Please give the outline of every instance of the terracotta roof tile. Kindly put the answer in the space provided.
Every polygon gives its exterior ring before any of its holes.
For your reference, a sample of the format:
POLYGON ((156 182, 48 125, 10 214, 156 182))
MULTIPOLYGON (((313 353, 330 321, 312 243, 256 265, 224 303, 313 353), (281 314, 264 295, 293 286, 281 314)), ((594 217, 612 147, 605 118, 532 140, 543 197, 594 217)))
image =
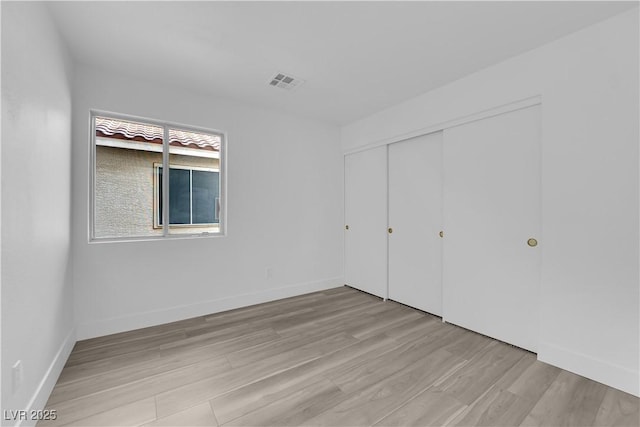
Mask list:
MULTIPOLYGON (((164 133, 163 128, 158 126, 126 121, 99 117, 95 117, 95 127, 97 136, 120 139, 151 142, 161 144, 163 139, 164 133)), ((216 151, 220 151, 220 136, 214 135, 173 129, 169 130, 170 145, 177 146, 183 146, 188 148, 201 149, 216 151)))

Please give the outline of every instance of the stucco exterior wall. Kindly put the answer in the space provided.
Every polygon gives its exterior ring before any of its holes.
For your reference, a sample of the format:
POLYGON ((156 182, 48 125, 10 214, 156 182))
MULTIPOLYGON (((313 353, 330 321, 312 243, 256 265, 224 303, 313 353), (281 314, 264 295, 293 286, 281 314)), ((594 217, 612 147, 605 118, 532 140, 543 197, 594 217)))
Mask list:
MULTIPOLYGON (((162 153, 110 147, 96 146, 95 196, 95 238, 155 236, 163 234, 162 228, 154 228, 154 214, 156 210, 154 171, 154 164, 162 163, 162 153)), ((219 159, 178 155, 170 155, 170 165, 174 165, 211 168, 219 169, 219 159)), ((195 233, 217 231, 218 227, 204 226, 183 226, 177 227, 171 226, 171 233, 195 233)))

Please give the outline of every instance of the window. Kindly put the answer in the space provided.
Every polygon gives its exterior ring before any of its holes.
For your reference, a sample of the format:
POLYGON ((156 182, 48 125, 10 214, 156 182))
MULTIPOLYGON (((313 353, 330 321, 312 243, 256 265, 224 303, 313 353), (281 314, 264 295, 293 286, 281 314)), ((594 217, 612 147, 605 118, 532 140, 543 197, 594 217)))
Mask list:
POLYGON ((171 237, 177 235, 219 235, 224 233, 224 134, 220 132, 144 119, 92 112, 92 169, 91 240, 110 240, 171 237))
MULTIPOLYGON (((218 224, 220 207, 219 198, 219 170, 180 166, 171 166, 169 180, 169 193, 170 197, 169 214, 169 222, 171 226, 181 225, 186 226, 197 226, 218 224)), ((162 168, 161 164, 156 164, 156 196, 157 200, 156 227, 162 227, 162 199, 163 195, 162 188, 162 168)))

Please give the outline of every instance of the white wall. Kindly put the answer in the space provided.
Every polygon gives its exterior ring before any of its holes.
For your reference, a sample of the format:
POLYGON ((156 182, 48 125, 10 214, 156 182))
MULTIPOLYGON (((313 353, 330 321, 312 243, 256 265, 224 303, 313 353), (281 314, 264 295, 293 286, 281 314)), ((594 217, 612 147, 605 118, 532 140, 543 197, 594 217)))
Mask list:
POLYGON ((342 256, 342 158, 338 128, 276 112, 243 106, 227 100, 205 96, 84 66, 78 66, 75 71, 73 109, 74 118, 73 141, 73 211, 74 275, 78 335, 80 339, 166 322, 343 284, 342 256), (92 108, 222 130, 228 132, 228 220, 226 237, 182 240, 108 243, 87 243, 88 213, 88 186, 89 112, 92 108), (272 278, 265 277, 267 267, 272 268, 272 278))
POLYGON ((543 259, 541 290, 539 359, 635 394, 639 395, 639 218, 638 157, 639 133, 638 40, 638 7, 630 11, 351 124, 342 128, 343 150, 348 151, 365 145, 391 141, 422 128, 437 128, 440 123, 536 95, 542 95, 542 185, 543 233, 540 239, 543 259))
MULTIPOLYGON (((73 293, 70 269, 70 201, 71 99, 66 54, 42 4, 2 2, 2 277, 2 410, 42 409, 75 341, 73 317, 73 293), (16 392, 12 392, 11 367, 18 360, 23 361, 24 381, 16 392)), ((3 419, 3 424, 12 425, 13 421, 3 419)), ((36 421, 27 421, 22 425, 33 425, 36 421)))

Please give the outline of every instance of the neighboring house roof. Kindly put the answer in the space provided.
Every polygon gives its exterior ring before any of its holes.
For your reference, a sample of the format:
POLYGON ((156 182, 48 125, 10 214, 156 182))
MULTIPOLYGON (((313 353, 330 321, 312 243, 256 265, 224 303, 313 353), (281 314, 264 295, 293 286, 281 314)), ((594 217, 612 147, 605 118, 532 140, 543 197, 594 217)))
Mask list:
MULTIPOLYGON (((111 138, 129 141, 137 141, 149 143, 162 144, 164 132, 162 127, 132 122, 111 119, 100 117, 95 117, 95 121, 96 137, 111 138)), ((169 129, 170 145, 193 149, 215 151, 220 152, 220 137, 216 135, 179 130, 169 129)))

